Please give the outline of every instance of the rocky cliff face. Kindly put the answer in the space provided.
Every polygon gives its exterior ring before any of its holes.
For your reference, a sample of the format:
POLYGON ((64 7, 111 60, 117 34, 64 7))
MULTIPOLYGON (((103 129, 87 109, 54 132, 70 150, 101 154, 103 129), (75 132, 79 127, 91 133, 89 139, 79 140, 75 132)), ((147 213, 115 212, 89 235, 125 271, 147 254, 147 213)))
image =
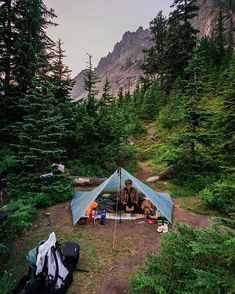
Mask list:
MULTIPOLYGON (((141 74, 140 65, 143 58, 143 50, 149 48, 151 45, 150 37, 150 33, 148 29, 144 29, 140 27, 136 32, 127 32, 123 35, 122 40, 115 45, 113 51, 106 56, 101 59, 98 65, 94 70, 95 74, 100 82, 97 84, 97 88, 99 91, 99 97, 102 93, 102 89, 103 89, 106 78, 111 81, 112 93, 117 94, 121 87, 125 91, 129 90, 132 92, 136 85, 141 74)), ((84 70, 75 77, 76 83, 72 91, 72 96, 74 100, 78 100, 82 98, 86 95, 86 91, 84 89, 83 81, 85 70, 84 70)))
POLYGON ((233 44, 234 46, 235 34, 235 29, 234 25, 235 19, 235 0, 197 0, 195 4, 199 7, 198 16, 192 20, 192 24, 195 28, 199 30, 199 36, 210 36, 213 34, 213 30, 218 18, 219 11, 222 10, 224 17, 224 24, 227 35, 232 32, 231 38, 233 39, 233 44))
MULTIPOLYGON (((126 32, 123 36, 122 40, 115 45, 113 51, 101 59, 95 71, 96 76, 100 81, 96 88, 99 90, 99 97, 101 96, 106 77, 111 81, 112 92, 115 96, 122 87, 124 91, 130 90, 132 92, 135 87, 142 72, 139 67, 143 58, 143 50, 151 47, 150 32, 148 29, 144 30, 141 26, 136 32, 126 32)), ((217 21, 220 9, 222 9, 224 17, 224 22, 227 33, 232 31, 233 45, 235 38, 235 30, 234 26, 235 16, 234 9, 235 11, 235 0, 197 0, 196 4, 199 8, 198 15, 192 22, 193 26, 200 31, 199 36, 211 36, 213 33, 213 29, 217 21)), ((83 82, 85 71, 85 69, 75 77, 76 83, 72 91, 72 97, 74 100, 78 100, 86 96, 86 91, 85 93, 83 82)))

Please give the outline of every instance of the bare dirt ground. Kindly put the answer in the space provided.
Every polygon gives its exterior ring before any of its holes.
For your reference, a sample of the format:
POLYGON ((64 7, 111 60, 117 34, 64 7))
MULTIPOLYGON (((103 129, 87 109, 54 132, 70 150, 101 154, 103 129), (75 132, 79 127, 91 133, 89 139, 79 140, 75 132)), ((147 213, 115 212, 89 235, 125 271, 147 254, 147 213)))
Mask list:
MULTIPOLYGON (((81 258, 80 262, 81 266, 90 269, 90 273, 75 273, 73 283, 69 293, 84 294, 90 293, 99 294, 107 293, 108 294, 121 294, 128 293, 130 285, 130 279, 134 272, 145 262, 147 253, 157 253, 160 249, 161 234, 157 232, 157 225, 149 225, 143 220, 129 221, 117 222, 117 228, 115 242, 115 249, 112 248, 114 225, 114 221, 108 220, 105 226, 89 223, 83 226, 79 225, 73 226, 70 211, 69 203, 62 203, 49 208, 48 210, 51 214, 52 227, 55 226, 55 230, 59 231, 59 238, 62 234, 65 239, 70 235, 71 239, 81 244, 81 258)), ((174 210, 173 217, 174 221, 183 222, 197 228, 203 228, 209 226, 209 217, 184 210, 181 206, 181 199, 177 198, 174 201, 174 210)), ((144 180, 151 176, 153 172, 152 168, 145 163, 140 163, 140 171, 136 174, 139 179, 144 180)))
POLYGON ((67 240, 68 238, 80 244, 81 248, 81 253, 79 267, 89 269, 90 273, 84 273, 76 272, 74 275, 74 281, 69 292, 71 294, 86 294, 88 293, 101 294, 105 293, 110 294, 120 294, 128 293, 129 286, 129 280, 137 268, 145 263, 146 253, 155 253, 159 251, 161 234, 157 232, 157 225, 149 225, 143 220, 124 221, 120 224, 117 220, 116 227, 116 232, 114 246, 113 250, 114 230, 114 220, 107 220, 104 226, 98 224, 88 223, 85 225, 79 225, 73 226, 68 202, 47 208, 47 212, 50 212, 52 225, 51 230, 54 230, 59 240, 63 239, 67 240))
POLYGON ((200 228, 204 228, 208 226, 209 226, 210 220, 210 218, 206 215, 197 214, 189 211, 184 210, 181 206, 182 199, 175 198, 174 200, 173 198, 174 205, 173 216, 173 220, 178 222, 182 222, 187 224, 193 227, 200 228))
POLYGON ((139 168, 140 168, 136 175, 137 178, 141 180, 145 180, 149 177, 151 176, 154 171, 146 162, 140 162, 139 164, 139 168))

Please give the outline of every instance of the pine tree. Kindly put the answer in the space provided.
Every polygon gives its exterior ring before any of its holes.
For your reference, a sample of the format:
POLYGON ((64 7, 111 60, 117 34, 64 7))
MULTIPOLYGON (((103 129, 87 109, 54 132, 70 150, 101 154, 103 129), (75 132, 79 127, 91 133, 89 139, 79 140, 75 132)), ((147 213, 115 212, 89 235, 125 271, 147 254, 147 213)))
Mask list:
POLYGON ((162 239, 162 250, 157 254, 150 254, 147 260, 146 267, 139 272, 132 282, 133 288, 133 292, 137 294, 153 294, 166 293, 170 294, 179 293, 192 293, 190 294, 205 293, 211 294, 218 293, 234 293, 234 235, 231 229, 225 228, 223 224, 218 222, 213 226, 203 230, 194 229, 185 225, 178 225, 175 230, 169 231, 162 239))
POLYGON ((123 88, 121 87, 118 93, 118 95, 117 100, 119 105, 122 105, 124 99, 123 88))
POLYGON ((140 86, 142 92, 145 93, 150 87, 152 83, 152 82, 148 77, 144 76, 140 76, 139 82, 139 86, 140 86))
POLYGON ((1 136, 5 142, 15 143, 17 139, 11 127, 18 121, 21 121, 23 115, 22 108, 18 107, 20 100, 27 92, 30 86, 31 81, 40 69, 44 69, 47 64, 47 56, 46 49, 52 41, 46 36, 45 29, 52 24, 51 19, 55 16, 53 10, 48 10, 42 0, 35 0, 31 1, 27 0, 2 0, 0 3, 0 52, 2 57, 0 61, 0 93, 1 97, 0 104, 1 109, 0 122, 3 127, 1 136))
POLYGON ((31 82, 39 70, 48 66, 48 62, 46 49, 53 43, 46 35, 45 30, 53 24, 51 20, 55 17, 53 10, 48 10, 42 0, 15 0, 15 11, 16 15, 15 28, 19 37, 15 44, 17 52, 15 56, 15 63, 14 72, 20 93, 25 94, 30 87, 31 82))
POLYGON ((12 80, 13 82, 12 69, 12 58, 14 51, 14 47, 15 35, 13 31, 15 16, 14 7, 11 0, 1 0, 0 3, 0 41, 1 39, 0 46, 0 57, 1 55, 0 63, 0 91, 1 95, 8 96, 12 80))
POLYGON ((140 82, 139 82, 134 91, 132 95, 132 104, 131 106, 132 110, 130 111, 137 113, 135 114, 139 117, 141 117, 142 111, 142 107, 144 96, 144 95, 146 91, 144 91, 144 86, 143 88, 140 82))
POLYGON ((50 88, 50 85, 45 76, 35 78, 29 91, 22 100, 21 106, 24 112, 23 120, 17 126, 19 142, 16 146, 17 152, 17 157, 19 164, 19 168, 22 169, 22 173, 32 181, 41 175, 41 174, 51 170, 52 163, 59 162, 65 151, 62 143, 64 135, 66 137, 66 129, 63 117, 58 113, 58 109, 56 107, 56 102, 50 88))
POLYGON ((12 139, 9 132, 6 133, 6 129, 12 121, 14 121, 17 116, 17 112, 16 107, 18 99, 15 90, 15 79, 12 72, 14 64, 12 59, 15 54, 15 46, 16 34, 14 30, 15 16, 14 3, 10 0, 1 0, 0 3, 0 61, 0 121, 1 128, 0 131, 1 143, 12 141, 12 139))
POLYGON ((144 95, 144 97, 141 109, 141 117, 147 120, 152 120, 155 118, 156 114, 159 109, 160 103, 159 91, 158 87, 156 83, 153 83, 149 89, 144 95))
POLYGON ((215 131, 210 129, 210 121, 213 114, 205 108, 205 85, 204 80, 205 74, 205 65, 207 61, 203 57, 203 53, 201 50, 200 46, 196 46, 187 68, 187 75, 191 78, 185 81, 185 85, 182 109, 183 114, 182 119, 182 128, 176 131, 175 135, 172 139, 173 151, 168 158, 170 166, 177 172, 178 176, 185 179, 201 175, 214 171, 216 162, 212 160, 210 153, 208 152, 209 148, 214 141, 216 136, 215 131))
POLYGON ((87 54, 89 59, 88 64, 88 66, 85 74, 84 81, 85 90, 88 92, 85 103, 85 112, 89 115, 91 116, 94 115, 97 109, 98 105, 96 98, 96 96, 98 93, 98 91, 96 89, 96 85, 98 82, 98 80, 94 73, 92 62, 92 56, 91 54, 87 54))
POLYGON ((220 66, 225 56, 225 48, 226 42, 225 35, 224 22, 224 18, 222 10, 220 10, 216 26, 215 26, 213 34, 213 38, 215 46, 216 52, 216 58, 217 66, 220 66))
POLYGON ((223 112, 222 125, 223 137, 224 141, 222 147, 222 152, 227 158, 229 165, 235 162, 235 158, 234 154, 235 148, 235 54, 233 54, 232 58, 228 67, 224 72, 221 77, 220 84, 222 84, 223 106, 223 112))
POLYGON ((191 26, 190 20, 194 18, 198 9, 195 5, 196 0, 175 0, 172 6, 176 8, 170 15, 168 22, 168 30, 166 39, 165 72, 165 84, 164 89, 168 92, 172 89, 173 85, 177 78, 184 77, 185 73, 185 70, 188 65, 188 61, 193 49, 196 44, 196 35, 197 31, 191 26))
POLYGON ((217 22, 214 28, 212 39, 214 43, 215 51, 215 63, 217 67, 217 72, 219 68, 223 70, 229 63, 232 57, 233 53, 232 41, 228 38, 225 29, 225 17, 222 10, 220 10, 218 16, 217 22))
POLYGON ((114 97, 112 96, 110 92, 111 92, 111 85, 110 81, 109 81, 106 76, 106 78, 105 83, 103 89, 103 93, 100 100, 99 105, 100 106, 105 107, 103 106, 108 106, 112 105, 114 101, 114 97))
POLYGON ((62 47, 63 44, 60 38, 54 45, 50 54, 50 58, 49 77, 50 85, 55 101, 55 105, 59 113, 63 118, 64 122, 66 122, 67 137, 63 136, 64 140, 61 143, 67 150, 70 155, 72 149, 75 143, 74 140, 74 134, 76 127, 74 123, 74 118, 76 115, 77 108, 75 104, 71 102, 70 93, 74 84, 74 82, 71 76, 71 71, 68 66, 64 65, 64 58, 66 57, 65 52, 62 47))
POLYGON ((152 38, 152 40, 154 44, 150 49, 146 51, 146 54, 144 62, 142 66, 142 68, 145 72, 147 74, 153 75, 159 82, 161 87, 162 85, 163 87, 165 63, 164 65, 166 40, 167 28, 167 19, 163 15, 161 10, 157 15, 150 23, 150 30, 152 38))
POLYGON ((72 78, 71 77, 71 71, 68 66, 67 67, 64 63, 64 58, 66 57, 65 52, 66 51, 62 49, 63 44, 60 38, 58 40, 53 47, 53 50, 51 54, 50 75, 51 81, 53 85, 53 88, 54 96, 59 105, 61 104, 63 105, 68 102, 70 101, 70 93, 74 84, 74 82, 72 78))

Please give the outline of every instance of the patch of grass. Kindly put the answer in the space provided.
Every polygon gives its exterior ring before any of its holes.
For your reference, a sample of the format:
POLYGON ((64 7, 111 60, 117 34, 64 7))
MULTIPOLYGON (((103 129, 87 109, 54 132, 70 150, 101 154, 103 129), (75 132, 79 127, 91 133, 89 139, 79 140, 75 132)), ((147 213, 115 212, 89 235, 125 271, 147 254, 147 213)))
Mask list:
POLYGON ((182 205, 181 205, 183 209, 191 211, 195 213, 203 215, 218 216, 220 215, 217 211, 210 209, 202 203, 201 199, 198 197, 191 197, 185 198, 186 197, 182 198, 182 205))
POLYGON ((192 198, 190 197, 195 197, 197 194, 197 192, 187 187, 183 186, 179 186, 175 184, 171 183, 172 187, 171 185, 172 196, 175 197, 184 197, 184 198, 188 197, 192 198))
POLYGON ((169 181, 159 181, 152 183, 148 183, 149 186, 153 189, 160 191, 168 192, 173 198, 180 197, 194 197, 198 194, 195 191, 187 187, 176 185, 173 181, 167 180, 169 181))
MULTIPOLYGON (((49 234, 54 231, 59 242, 63 246, 65 242, 75 242, 79 243, 81 250, 80 258, 78 267, 82 269, 87 269, 91 271, 88 273, 74 272, 74 280, 68 292, 69 294, 86 293, 96 293, 97 290, 101 281, 110 269, 121 261, 134 256, 138 252, 136 247, 131 244, 136 244, 140 236, 138 232, 122 236, 120 241, 118 235, 122 234, 119 227, 117 231, 117 236, 115 249, 112 248, 112 231, 111 224, 102 227, 98 225, 72 226, 69 214, 63 214, 62 211, 65 213, 64 206, 58 206, 57 209, 61 210, 61 220, 52 219, 52 227, 46 227, 47 223, 40 213, 38 217, 34 222, 31 228, 25 233, 24 237, 15 244, 14 251, 6 266, 7 269, 11 269, 7 273, 6 279, 9 279, 9 284, 13 286, 18 281, 20 277, 27 273, 28 269, 28 264, 26 258, 28 251, 36 246, 40 240, 44 240, 48 239, 49 234)), ((50 212, 55 215, 55 206, 49 209, 50 212)), ((8 290, 2 293, 7 294, 8 290)))
POLYGON ((132 174, 136 173, 138 170, 138 162, 134 160, 134 161, 129 162, 126 167, 125 169, 132 174))
POLYGON ((162 173, 163 172, 167 170, 167 165, 165 163, 161 162, 159 162, 155 159, 151 159, 147 161, 147 162, 151 168, 152 167, 154 169, 156 174, 162 173))

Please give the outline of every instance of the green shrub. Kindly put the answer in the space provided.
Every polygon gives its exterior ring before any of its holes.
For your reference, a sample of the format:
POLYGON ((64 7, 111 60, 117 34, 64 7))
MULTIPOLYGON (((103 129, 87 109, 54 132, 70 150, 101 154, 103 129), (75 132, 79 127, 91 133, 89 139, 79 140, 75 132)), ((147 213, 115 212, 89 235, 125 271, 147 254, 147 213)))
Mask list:
POLYGON ((234 293, 235 289, 234 279, 235 277, 234 267, 235 263, 235 256, 234 252, 235 240, 234 234, 228 231, 216 228, 211 228, 204 230, 197 230, 184 225, 178 225, 175 231, 172 231, 163 236, 162 243, 162 248, 161 252, 154 255, 149 255, 146 268, 142 269, 132 280, 133 293, 147 294, 162 293, 166 294, 177 293, 177 294, 190 293, 194 294, 199 293, 205 293, 209 294, 220 293, 234 293))
POLYGON ((13 214, 9 216, 8 216, 7 220, 2 223, 1 226, 0 235, 0 239, 5 241, 5 243, 7 243, 23 232, 31 223, 32 219, 35 218, 37 212, 36 208, 33 205, 29 204, 23 202, 25 201, 16 201, 9 204, 9 208, 17 208, 18 210, 13 214))
POLYGON ((213 185, 209 186, 203 190, 200 194, 200 196, 203 202, 208 206, 217 209, 217 210, 227 214, 234 212, 235 212, 235 183, 230 180, 228 180, 224 179, 226 180, 221 180, 214 183, 213 185))
POLYGON ((68 167, 70 171, 71 174, 75 176, 80 176, 97 177, 101 177, 105 176, 107 172, 96 164, 88 164, 78 159, 73 159, 75 160, 69 160, 68 163, 68 167))
POLYGON ((49 206, 53 204, 53 202, 51 198, 47 193, 42 192, 40 193, 34 194, 29 201, 30 202, 38 208, 43 208, 49 206))
POLYGON ((4 272, 2 276, 0 278, 0 284, 1 294, 7 294, 11 293, 12 287, 13 286, 12 283, 12 273, 10 272, 4 272))
MULTIPOLYGON (((35 217, 37 212, 36 208, 32 204, 26 203, 23 199, 18 201, 13 201, 9 203, 7 209, 12 208, 16 208, 17 210, 13 215, 8 216, 7 220, 0 224, 0 241, 1 239, 0 248, 0 258, 3 263, 6 261, 10 253, 11 253, 13 241, 24 232, 26 228, 30 226, 32 221, 35 217)), ((0 273, 4 269, 0 268, 0 273)))
POLYGON ((173 179, 173 183, 177 184, 178 185, 182 185, 191 189, 198 192, 205 188, 208 184, 211 184, 215 182, 215 175, 206 175, 202 173, 201 175, 199 174, 192 174, 188 173, 187 175, 183 175, 181 172, 179 175, 178 173, 175 179, 173 179))
POLYGON ((147 131, 144 125, 143 121, 139 120, 141 119, 136 118, 136 119, 129 123, 125 125, 125 131, 127 135, 135 136, 142 135, 146 134, 147 132, 147 131))
POLYGON ((54 175, 48 182, 43 184, 41 187, 41 193, 38 194, 40 195, 42 193, 47 195, 48 197, 47 203, 44 203, 46 204, 38 207, 45 207, 54 204, 66 201, 72 198, 74 194, 73 181, 71 177, 64 177, 63 175, 59 174, 58 175, 54 175))

